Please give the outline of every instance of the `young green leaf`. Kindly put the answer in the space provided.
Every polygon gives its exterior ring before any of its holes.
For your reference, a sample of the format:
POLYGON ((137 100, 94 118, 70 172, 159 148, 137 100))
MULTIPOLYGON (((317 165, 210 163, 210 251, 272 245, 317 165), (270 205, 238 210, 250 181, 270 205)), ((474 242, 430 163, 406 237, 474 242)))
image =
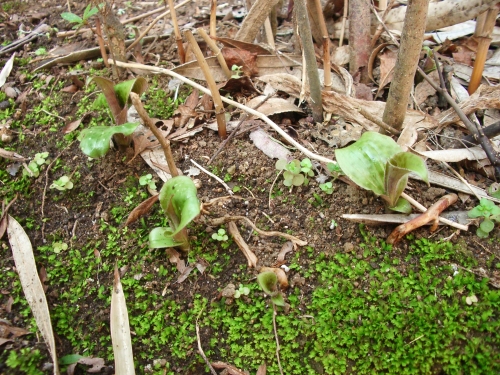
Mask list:
POLYGON ((67 12, 63 12, 61 15, 62 18, 67 21, 71 23, 76 23, 81 24, 83 23, 83 19, 77 15, 73 13, 67 12))
POLYGON ((197 189, 190 177, 184 176, 177 176, 167 181, 162 188, 160 192, 159 198, 161 206, 170 220, 173 231, 172 235, 175 235, 188 225, 191 221, 199 215, 200 211, 200 204, 197 195, 197 189))
POLYGON ((385 188, 387 200, 389 207, 395 206, 401 194, 404 190, 407 184, 409 174, 412 172, 416 173, 424 181, 428 184, 428 171, 425 163, 419 156, 406 152, 400 152, 389 159, 386 166, 385 179, 385 188))
POLYGON ((342 171, 359 186, 365 189, 373 191, 376 195, 382 195, 386 193, 384 179, 387 161, 396 154, 401 152, 400 146, 389 137, 375 132, 365 132, 358 141, 347 147, 335 150, 336 159, 342 171))
POLYGON ((83 153, 93 158, 99 158, 105 155, 108 151, 111 138, 114 134, 120 133, 127 136, 132 134, 139 124, 135 123, 127 123, 119 126, 97 126, 83 130, 80 134, 78 138, 80 142, 80 147, 83 153))
POLYGON ((169 227, 157 227, 152 230, 149 234, 149 249, 158 248, 163 248, 174 247, 182 245, 182 243, 175 240, 172 236, 173 230, 169 227))

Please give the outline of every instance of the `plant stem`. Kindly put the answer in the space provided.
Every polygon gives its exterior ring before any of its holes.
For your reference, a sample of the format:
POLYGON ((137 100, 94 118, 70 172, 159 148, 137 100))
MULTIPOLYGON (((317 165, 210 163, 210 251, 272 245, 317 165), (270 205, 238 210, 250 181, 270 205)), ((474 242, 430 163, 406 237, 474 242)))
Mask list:
POLYGON ((307 76, 309 81, 311 101, 311 106, 314 120, 317 122, 323 122, 323 113, 321 93, 321 87, 312 38, 310 26, 305 3, 305 0, 296 0, 294 4, 294 12, 298 27, 303 49, 303 53, 305 56, 307 76))
POLYGON ((191 31, 186 29, 185 34, 188 41, 191 46, 199 65, 202 70, 210 90, 212 96, 214 101, 215 110, 218 127, 218 134, 221 139, 225 139, 227 135, 225 116, 225 111, 222 102, 220 94, 214 79, 211 73, 208 65, 191 31))
POLYGON ((178 176, 179 174, 177 170, 171 149, 169 141, 165 139, 163 135, 159 129, 155 125, 147 113, 142 105, 139 95, 131 91, 130 96, 133 104, 144 123, 151 131, 155 136, 157 138, 163 149, 164 153, 170 173, 174 177, 178 176))
POLYGON ((200 28, 197 29, 199 35, 200 35, 207 44, 214 54, 218 61, 223 71, 227 78, 228 79, 230 79, 232 74, 220 50, 213 39, 210 38, 207 34, 204 29, 200 28))
POLYGON ((169 10, 170 8, 171 17, 174 29, 178 51, 180 63, 183 64, 185 63, 185 53, 181 36, 177 20, 175 8, 173 2, 173 0, 168 0, 169 10))

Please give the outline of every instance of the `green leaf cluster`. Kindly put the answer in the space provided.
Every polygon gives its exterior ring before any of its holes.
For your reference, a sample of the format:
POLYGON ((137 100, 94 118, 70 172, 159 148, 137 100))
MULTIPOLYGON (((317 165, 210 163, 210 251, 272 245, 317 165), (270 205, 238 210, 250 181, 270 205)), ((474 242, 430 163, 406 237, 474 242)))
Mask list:
POLYGON ((228 239, 228 237, 225 230, 226 229, 220 228, 217 232, 212 234, 212 239, 214 239, 218 241, 227 241, 228 239))
POLYGON ((54 189, 61 191, 69 190, 73 188, 73 183, 70 179, 70 177, 64 175, 59 178, 52 183, 49 188, 54 189))
POLYGON ((496 206, 493 202, 485 198, 481 198, 479 205, 475 207, 467 213, 470 218, 483 218, 476 232, 477 236, 481 238, 487 238, 490 232, 494 229, 495 225, 495 221, 500 223, 500 207, 496 206))
POLYGON ((311 160, 306 158, 301 161, 295 159, 289 162, 283 159, 278 160, 275 166, 277 170, 283 170, 284 181, 284 185, 288 187, 306 185, 308 185, 309 181, 308 177, 314 176, 313 166, 311 160))
MULTIPOLYGON (((43 152, 41 153, 37 153, 32 161, 28 164, 28 168, 31 172, 31 173, 35 178, 39 176, 41 168, 42 165, 47 164, 46 158, 47 159, 49 155, 49 153, 47 152, 43 152)), ((25 175, 29 176, 30 172, 26 170, 23 170, 23 175, 25 175)))
POLYGON ((155 190, 156 190, 157 187, 156 184, 153 179, 152 174, 148 174, 141 176, 139 179, 139 183, 141 186, 145 186, 145 185, 149 186, 150 189, 155 190))

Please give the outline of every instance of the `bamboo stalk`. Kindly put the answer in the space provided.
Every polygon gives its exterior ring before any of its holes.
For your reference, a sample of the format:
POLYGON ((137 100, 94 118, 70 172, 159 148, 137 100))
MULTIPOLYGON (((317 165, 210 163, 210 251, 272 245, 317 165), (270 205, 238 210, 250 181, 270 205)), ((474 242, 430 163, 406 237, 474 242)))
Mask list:
POLYGON ((176 42, 177 44, 180 63, 183 64, 185 63, 185 53, 183 45, 182 37, 180 32, 177 20, 175 8, 173 2, 173 0, 168 0, 169 10, 170 8, 171 17, 174 29, 174 33, 176 38, 176 42))
POLYGON ((228 79, 230 79, 232 75, 231 71, 227 65, 227 64, 221 52, 221 51, 216 44, 205 31, 204 29, 200 28, 197 29, 198 34, 202 37, 214 54, 218 61, 224 73, 228 79))
POLYGON ((214 38, 216 37, 216 14, 217 4, 217 0, 211 0, 210 22, 210 36, 214 38))
POLYGON ((227 135, 225 116, 225 112, 218 88, 217 87, 214 79, 210 72, 209 67, 192 33, 190 30, 186 30, 185 33, 186 38, 191 46, 194 54, 197 60, 199 65, 202 70, 210 90, 212 97, 213 97, 218 127, 218 133, 221 139, 225 139, 227 135))
POLYGON ((472 95, 476 91, 480 84, 489 47, 492 39, 490 37, 494 27, 499 10, 495 5, 487 11, 483 13, 477 18, 476 29, 474 35, 479 41, 474 64, 473 70, 468 88, 469 95, 472 95))
POLYGON ((318 16, 319 26, 322 34, 323 54, 324 83, 324 88, 326 91, 330 91, 332 85, 330 57, 330 42, 328 32, 325 21, 320 0, 314 0, 316 9, 318 16))

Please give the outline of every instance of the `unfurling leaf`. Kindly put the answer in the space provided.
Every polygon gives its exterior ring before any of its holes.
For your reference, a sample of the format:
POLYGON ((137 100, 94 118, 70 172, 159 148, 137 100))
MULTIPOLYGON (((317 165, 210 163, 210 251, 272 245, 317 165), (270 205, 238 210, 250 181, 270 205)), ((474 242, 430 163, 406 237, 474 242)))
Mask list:
POLYGON ((114 134, 123 134, 127 136, 132 134, 139 124, 135 123, 127 123, 119 126, 97 126, 85 129, 81 132, 78 138, 80 142, 80 147, 83 153, 93 158, 99 158, 103 156, 108 152, 111 138, 114 134))

